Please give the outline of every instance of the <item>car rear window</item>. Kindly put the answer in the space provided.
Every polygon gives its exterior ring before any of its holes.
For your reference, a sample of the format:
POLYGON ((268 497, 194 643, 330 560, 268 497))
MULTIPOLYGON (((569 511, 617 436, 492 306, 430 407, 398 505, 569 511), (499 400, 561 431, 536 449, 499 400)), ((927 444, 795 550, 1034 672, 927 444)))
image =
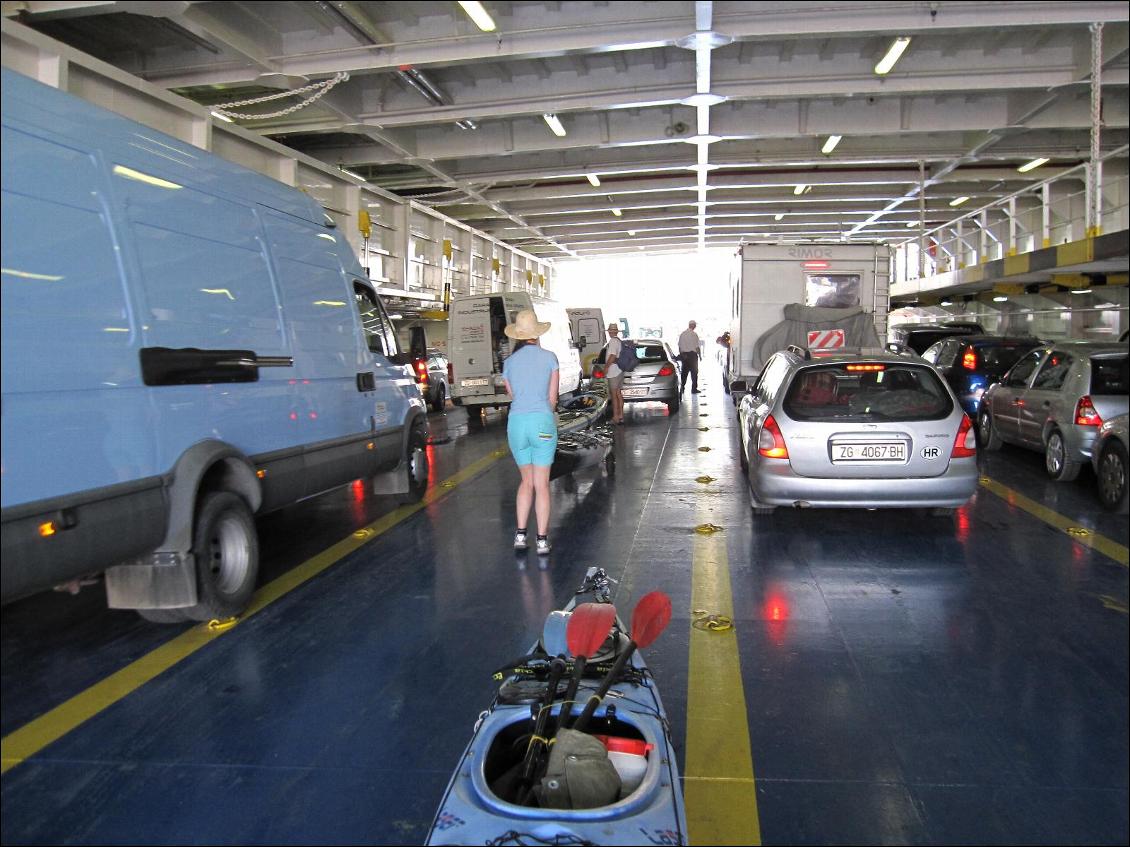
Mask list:
POLYGON ((980 369, 991 374, 1002 374, 1007 370, 1029 350, 1036 345, 998 345, 990 343, 986 344, 974 345, 980 369))
POLYGON ((843 362, 802 369, 796 373, 786 392, 783 407, 786 414, 795 420, 812 421, 852 421, 931 420, 944 418, 952 412, 953 405, 949 392, 934 369, 909 364, 862 362, 843 362))
POLYGON ((636 354, 641 363, 652 362, 666 362, 668 358, 662 346, 658 344, 646 344, 636 343, 636 354))
POLYGON ((1130 387, 1130 357, 1122 356, 1121 357, 1097 358, 1092 359, 1092 384, 1090 394, 1095 395, 1127 395, 1130 387))

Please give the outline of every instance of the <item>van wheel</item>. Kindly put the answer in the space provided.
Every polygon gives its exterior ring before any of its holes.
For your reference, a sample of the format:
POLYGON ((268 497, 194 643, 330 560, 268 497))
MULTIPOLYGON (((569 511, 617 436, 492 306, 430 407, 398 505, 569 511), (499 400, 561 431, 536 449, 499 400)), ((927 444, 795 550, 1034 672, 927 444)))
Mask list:
POLYGON ((405 464, 407 469, 408 487, 408 492, 402 499, 406 502, 419 502, 426 492, 430 473, 430 461, 427 451, 427 435, 425 429, 417 424, 412 430, 408 440, 405 464))
POLYGON ((258 541, 254 521, 246 502, 234 493, 221 491, 206 494, 198 505, 193 541, 197 578, 198 604, 181 610, 188 619, 204 621, 232 617, 243 611, 249 603, 256 585, 259 559, 258 541))
POLYGON ((1062 434, 1058 429, 1054 429, 1049 433, 1045 449, 1045 462, 1047 473, 1052 480, 1059 482, 1070 482, 1077 478, 1081 469, 1081 463, 1071 460, 1068 456, 1066 443, 1062 434))
POLYGON ((432 410, 439 412, 444 410, 446 403, 446 394, 445 387, 441 384, 439 387, 435 401, 432 406, 432 410))

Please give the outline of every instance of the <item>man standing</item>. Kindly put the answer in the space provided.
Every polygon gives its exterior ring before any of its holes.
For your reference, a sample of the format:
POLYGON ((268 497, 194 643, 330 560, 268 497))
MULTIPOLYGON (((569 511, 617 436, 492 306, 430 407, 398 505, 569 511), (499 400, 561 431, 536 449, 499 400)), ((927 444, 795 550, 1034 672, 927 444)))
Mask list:
POLYGON ((682 363, 682 375, 680 391, 681 397, 686 385, 688 374, 691 376, 692 384, 691 394, 699 394, 697 386, 699 357, 700 353, 700 339, 696 332, 696 322, 691 319, 686 330, 681 333, 678 340, 679 357, 682 363))
POLYGON ((612 404, 612 423, 621 426, 624 422, 624 405, 622 393, 623 374, 618 366, 617 362, 621 349, 621 342, 618 336, 620 326, 614 322, 608 325, 607 330, 609 340, 605 350, 604 365, 609 394, 612 404))

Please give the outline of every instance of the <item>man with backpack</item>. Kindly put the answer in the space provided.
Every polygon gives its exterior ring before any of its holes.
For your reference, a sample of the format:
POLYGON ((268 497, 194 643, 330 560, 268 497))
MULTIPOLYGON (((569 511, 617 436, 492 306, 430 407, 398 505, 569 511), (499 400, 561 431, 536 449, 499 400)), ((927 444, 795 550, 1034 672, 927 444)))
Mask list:
POLYGON ((618 425, 624 425, 624 403, 622 393, 623 373, 618 364, 618 360, 622 349, 622 343, 619 337, 619 325, 613 321, 607 328, 609 340, 604 353, 605 373, 609 394, 612 404, 612 423, 618 425))

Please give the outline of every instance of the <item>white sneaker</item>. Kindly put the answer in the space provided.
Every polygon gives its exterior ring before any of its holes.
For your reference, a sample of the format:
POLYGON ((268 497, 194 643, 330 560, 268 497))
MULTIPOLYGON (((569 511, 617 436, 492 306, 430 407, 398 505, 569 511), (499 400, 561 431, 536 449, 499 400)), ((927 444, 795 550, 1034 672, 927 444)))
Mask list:
POLYGON ((548 554, 551 550, 551 546, 547 538, 538 538, 536 541, 536 551, 538 555, 543 555, 548 554))
POLYGON ((528 548, 527 535, 526 531, 516 531, 515 533, 513 547, 517 550, 524 550, 528 548))

